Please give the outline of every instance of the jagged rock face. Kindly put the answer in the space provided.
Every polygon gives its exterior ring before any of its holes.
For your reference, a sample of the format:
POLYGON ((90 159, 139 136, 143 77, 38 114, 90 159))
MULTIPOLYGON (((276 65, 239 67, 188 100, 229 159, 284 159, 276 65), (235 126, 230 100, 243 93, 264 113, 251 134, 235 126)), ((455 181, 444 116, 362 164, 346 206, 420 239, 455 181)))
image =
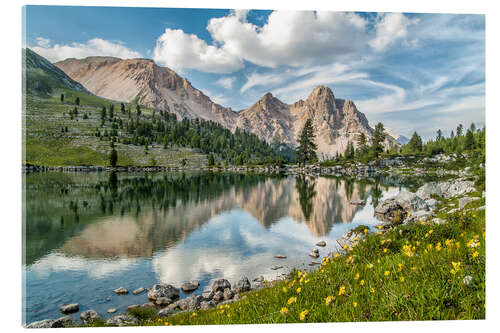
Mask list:
MULTIPOLYGON (((305 101, 300 100, 292 104, 287 104, 268 93, 252 106, 240 112, 235 112, 212 101, 200 91, 194 88, 187 79, 181 77, 169 68, 157 66, 152 60, 142 59, 129 59, 125 60, 109 57, 91 57, 80 60, 68 59, 55 64, 74 80, 78 81, 87 89, 96 95, 118 101, 129 102, 136 101, 141 104, 174 113, 183 118, 199 118, 216 121, 232 131, 238 128, 255 134, 269 143, 276 141, 295 147, 297 143, 297 139, 307 119, 311 117, 315 131, 319 159, 333 157, 337 152, 343 153, 350 142, 356 143, 359 135, 364 132, 368 140, 372 137, 373 131, 364 114, 358 111, 354 103, 349 100, 336 99, 332 91, 326 86, 316 87, 305 101)), ((385 144, 386 148, 398 143, 390 137, 385 144)))
POLYGON ((216 121, 232 129, 237 113, 213 102, 199 90, 194 88, 188 80, 181 77, 169 68, 157 66, 152 60, 144 59, 122 59, 110 57, 89 57, 84 59, 68 59, 54 64, 73 79, 79 82, 90 91, 99 96, 113 100, 124 102, 130 102, 135 101, 141 104, 174 113, 182 118, 199 118, 216 121))

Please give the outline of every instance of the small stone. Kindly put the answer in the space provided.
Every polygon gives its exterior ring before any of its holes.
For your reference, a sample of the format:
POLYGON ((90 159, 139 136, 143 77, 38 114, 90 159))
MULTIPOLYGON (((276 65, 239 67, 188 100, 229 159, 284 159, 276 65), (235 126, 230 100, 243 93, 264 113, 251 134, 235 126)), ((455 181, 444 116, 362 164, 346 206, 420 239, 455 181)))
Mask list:
POLYGON ((145 303, 140 307, 147 308, 155 308, 155 304, 151 302, 147 302, 149 303, 145 303))
POLYGON ((234 293, 231 289, 227 288, 228 289, 225 289, 223 293, 224 293, 224 300, 229 300, 233 298, 234 294, 234 293))
POLYGON ((198 288, 199 284, 200 283, 195 284, 191 282, 186 282, 181 285, 181 288, 183 292, 192 292, 198 288))
POLYGON ((231 288, 231 285, 228 280, 224 279, 217 279, 219 280, 215 280, 212 284, 212 289, 214 292, 221 291, 222 291, 227 288, 231 288))
POLYGON ((263 282, 265 280, 264 276, 260 275, 262 276, 257 277, 252 280, 255 282, 263 282))
POLYGON ((162 284, 155 284, 148 292, 148 299, 154 301, 158 298, 163 297, 170 298, 168 299, 174 300, 179 298, 180 290, 170 285, 162 284))
POLYGON ((271 269, 274 270, 282 269, 283 267, 284 266, 274 265, 276 266, 272 266, 271 269))
POLYGON ((90 323, 100 318, 99 314, 96 311, 92 310, 89 310, 85 311, 80 314, 80 318, 84 324, 90 323))
POLYGON ((251 285, 250 282, 246 276, 241 276, 234 288, 234 291, 237 293, 248 291, 251 289, 251 285))
POLYGON ((213 297, 213 300, 218 303, 219 302, 223 300, 224 298, 224 293, 221 291, 217 291, 213 297))
POLYGON ((203 290, 202 297, 206 300, 211 300, 215 294, 212 290, 205 290, 204 292, 203 290))
POLYGON ((313 251, 308 255, 313 258, 317 258, 319 257, 319 253, 314 251, 313 251))
POLYGON ((204 301, 200 303, 200 309, 205 310, 207 310, 216 306, 216 303, 212 300, 208 300, 210 301, 204 301))
POLYGON ((77 312, 79 309, 79 304, 77 303, 73 303, 71 304, 67 304, 60 307, 60 309, 63 314, 67 314, 77 312))
POLYGON ((116 289, 115 288, 114 293, 119 295, 128 294, 128 290, 127 289, 123 287, 120 287, 116 289))
POLYGON ((106 311, 109 313, 114 313, 118 310, 115 308, 111 308, 106 311))
POLYGON ((326 242, 325 241, 321 241, 317 243, 316 242, 316 246, 325 247, 326 246, 326 242))
POLYGON ((127 311, 128 311, 139 308, 141 306, 138 304, 133 304, 135 305, 131 305, 127 307, 127 311))
POLYGON ((280 254, 276 255, 275 254, 275 258, 282 259, 286 259, 287 257, 287 256, 280 254))
POLYGON ((159 297, 155 300, 155 304, 161 307, 164 307, 172 303, 173 301, 173 300, 167 297, 159 297))
POLYGON ((322 265, 320 264, 322 263, 313 261, 309 263, 309 266, 322 265))
POLYGON ((145 291, 145 288, 141 287, 137 289, 136 289, 132 292, 135 296, 136 295, 140 294, 145 291))

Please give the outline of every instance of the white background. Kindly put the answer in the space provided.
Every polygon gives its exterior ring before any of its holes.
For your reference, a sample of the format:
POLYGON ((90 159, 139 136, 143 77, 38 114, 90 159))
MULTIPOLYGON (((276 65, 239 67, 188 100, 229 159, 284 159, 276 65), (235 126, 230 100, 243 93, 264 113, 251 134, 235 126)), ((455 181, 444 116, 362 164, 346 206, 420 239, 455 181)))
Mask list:
POLYGON ((498 189, 500 144, 499 111, 498 97, 500 93, 499 68, 500 15, 496 1, 478 0, 471 1, 447 0, 424 0, 410 1, 392 0, 304 1, 242 0, 237 2, 228 0, 172 0, 166 1, 152 0, 136 1, 130 0, 44 1, 4 0, 0 9, 1 20, 0 77, 0 136, 0 194, 1 254, 0 288, 1 292, 0 329, 6 332, 22 330, 21 323, 21 211, 22 207, 21 186, 21 44, 22 24, 21 9, 24 4, 45 5, 72 5, 210 8, 316 10, 435 13, 465 13, 486 14, 486 114, 487 136, 487 281, 486 321, 400 322, 270 325, 212 326, 196 327, 106 328, 92 329, 92 332, 136 332, 146 330, 152 332, 166 329, 171 332, 186 332, 194 330, 225 332, 233 331, 252 332, 258 329, 267 332, 282 330, 295 332, 307 330, 322 331, 391 332, 454 331, 492 331, 500 322, 498 259, 500 254, 499 243, 496 239, 500 231, 497 206, 500 198, 498 189))

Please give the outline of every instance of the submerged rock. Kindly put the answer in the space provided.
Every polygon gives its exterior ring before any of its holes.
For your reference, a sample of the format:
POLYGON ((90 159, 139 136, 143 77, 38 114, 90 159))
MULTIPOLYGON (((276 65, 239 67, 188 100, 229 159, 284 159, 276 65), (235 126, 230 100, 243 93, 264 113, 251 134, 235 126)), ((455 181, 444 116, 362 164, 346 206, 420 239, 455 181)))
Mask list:
POLYGON ((275 254, 275 258, 282 259, 286 259, 287 257, 287 256, 280 254, 276 255, 275 254))
POLYGON ((139 308, 141 306, 138 304, 135 304, 131 305, 127 307, 127 311, 128 311, 139 308))
POLYGON ((314 258, 318 258, 319 256, 319 252, 313 250, 309 255, 310 257, 314 258))
POLYGON ((71 304, 67 304, 60 307, 60 309, 63 314, 67 314, 77 312, 79 309, 79 304, 77 303, 73 303, 71 304))
POLYGON ((284 266, 274 265, 276 266, 272 266, 271 269, 274 270, 282 269, 283 267, 284 266))
POLYGON ((116 289, 115 288, 114 293, 119 295, 128 294, 128 290, 127 289, 123 287, 120 287, 116 289))
POLYGON ((185 292, 192 292, 198 288, 199 284, 199 282, 195 280, 194 281, 183 283, 181 286, 182 291, 185 292))
POLYGON ((316 242, 316 246, 325 247, 326 246, 326 242, 325 241, 321 241, 317 243, 316 242))
POLYGON ((145 288, 141 287, 136 289, 132 292, 135 296, 136 295, 140 294, 146 290, 145 288))
POLYGON ((114 313, 118 310, 115 308, 111 308, 106 311, 109 313, 114 313))

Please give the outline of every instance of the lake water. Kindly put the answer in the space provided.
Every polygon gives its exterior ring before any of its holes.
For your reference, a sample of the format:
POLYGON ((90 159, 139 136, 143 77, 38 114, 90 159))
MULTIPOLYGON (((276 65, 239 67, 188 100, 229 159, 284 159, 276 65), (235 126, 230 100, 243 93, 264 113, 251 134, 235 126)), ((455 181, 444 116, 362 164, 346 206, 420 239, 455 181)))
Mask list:
POLYGON ((118 313, 126 311, 127 305, 147 303, 147 292, 134 296, 131 291, 140 287, 147 288, 158 282, 168 283, 178 287, 184 282, 196 279, 202 284, 195 293, 201 293, 213 279, 226 278, 233 284, 244 274, 251 280, 261 275, 268 279, 276 278, 293 267, 310 268, 311 259, 308 255, 318 241, 325 240, 328 246, 319 249, 321 257, 337 249, 336 239, 345 232, 361 224, 372 226, 379 222, 373 216, 373 204, 397 193, 399 188, 385 185, 378 181, 359 181, 328 177, 246 175, 229 173, 74 173, 50 172, 24 175, 25 190, 24 218, 23 298, 24 320, 28 323, 42 319, 62 317, 59 307, 64 304, 76 302, 80 304, 80 312, 72 315, 77 320, 81 311, 93 309, 106 318, 108 308, 116 308, 118 313), (131 292, 120 297, 112 292, 121 285, 131 292), (364 199, 368 203, 364 206, 351 205, 349 200, 364 199), (275 259, 276 254, 285 254, 287 259, 275 259), (273 265, 281 265, 284 269, 270 270, 273 265))

